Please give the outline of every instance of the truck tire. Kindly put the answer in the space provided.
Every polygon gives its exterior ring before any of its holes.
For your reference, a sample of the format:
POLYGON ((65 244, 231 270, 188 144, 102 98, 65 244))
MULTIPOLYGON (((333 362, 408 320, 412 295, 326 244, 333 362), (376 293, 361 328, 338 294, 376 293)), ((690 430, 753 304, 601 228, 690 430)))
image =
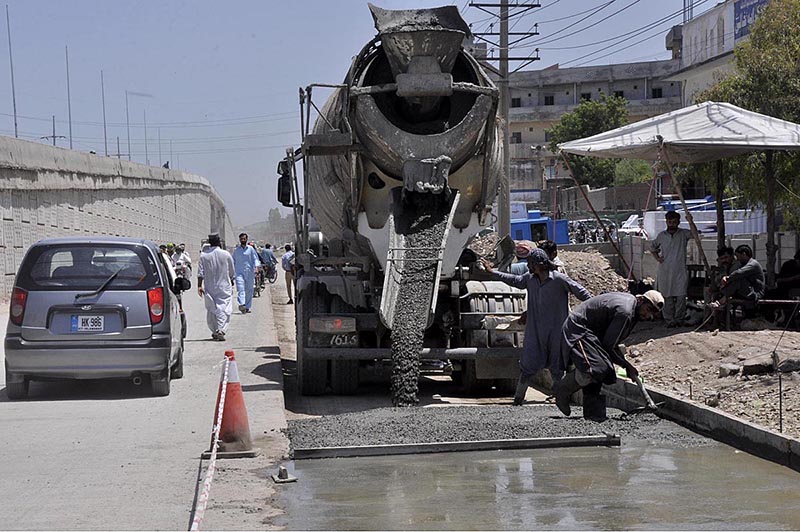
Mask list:
POLYGON ((296 328, 297 332, 296 343, 297 347, 296 356, 297 383, 299 394, 308 396, 325 394, 327 388, 328 374, 328 360, 308 360, 303 355, 306 340, 306 325, 312 314, 319 312, 327 312, 327 306, 324 293, 319 289, 318 285, 314 284, 308 287, 296 300, 297 324, 296 328))
MULTIPOLYGON (((359 384, 359 360, 331 360, 331 387, 334 394, 341 395, 351 395, 357 392, 359 384)), ((331 303, 331 313, 353 313, 355 309, 342 300, 339 296, 333 296, 331 303)))

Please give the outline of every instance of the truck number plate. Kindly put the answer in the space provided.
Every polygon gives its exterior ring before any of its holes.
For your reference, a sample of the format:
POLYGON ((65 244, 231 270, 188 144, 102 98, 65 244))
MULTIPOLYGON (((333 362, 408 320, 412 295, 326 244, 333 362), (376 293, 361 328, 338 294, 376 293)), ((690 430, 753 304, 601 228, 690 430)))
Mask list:
POLYGON ((351 333, 349 334, 337 334, 332 336, 330 340, 330 345, 333 347, 350 347, 358 345, 358 333, 351 333))
POLYGON ((71 315, 71 332, 95 332, 104 330, 104 316, 100 316, 94 315, 95 316, 81 315, 71 315))

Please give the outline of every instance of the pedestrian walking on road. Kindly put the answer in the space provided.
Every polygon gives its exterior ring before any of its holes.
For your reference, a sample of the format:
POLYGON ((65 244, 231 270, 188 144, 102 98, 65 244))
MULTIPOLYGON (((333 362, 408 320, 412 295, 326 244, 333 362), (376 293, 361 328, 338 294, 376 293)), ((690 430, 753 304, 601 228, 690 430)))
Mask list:
POLYGON ((252 305, 255 283, 255 273, 260 264, 257 252, 253 246, 248 245, 248 235, 242 232, 239 236, 240 245, 236 247, 233 254, 233 258, 235 266, 238 308, 241 313, 249 313, 252 305))
POLYGON ((657 290, 651 290, 636 296, 629 293, 613 292, 599 295, 585 301, 570 313, 562 326, 561 343, 561 362, 564 368, 572 361, 576 370, 568 372, 564 378, 554 383, 557 407, 565 415, 570 416, 570 396, 579 390, 583 390, 583 418, 602 423, 606 418, 606 407, 605 398, 600 392, 603 384, 612 384, 617 380, 614 363, 626 369, 628 377, 634 379, 639 372, 624 356, 619 345, 630 333, 639 320, 653 320, 660 314, 664 306, 664 298, 657 290))
POLYGON ((219 234, 211 234, 208 238, 208 247, 203 248, 198 263, 198 293, 204 300, 208 327, 212 332, 212 339, 224 342, 226 332, 229 326, 233 308, 232 298, 235 270, 233 259, 229 252, 221 248, 221 242, 219 234))
POLYGON ((560 377, 561 328, 569 312, 569 295, 573 294, 581 301, 587 300, 593 296, 586 288, 569 277, 557 271, 543 249, 533 249, 527 257, 529 273, 518 275, 495 271, 485 259, 482 264, 495 278, 513 287, 527 290, 527 305, 523 351, 520 361, 520 375, 514 399, 514 405, 522 405, 530 382, 535 378, 546 387, 550 387, 553 373, 560 377), (539 373, 549 369, 551 375, 539 373))
POLYGON ((667 327, 676 327, 682 325, 686 316, 686 300, 688 284, 688 274, 686 266, 686 253, 687 243, 691 237, 690 230, 679 228, 680 220, 680 214, 675 211, 667 211, 666 216, 666 229, 658 234, 655 240, 651 244, 651 254, 659 263, 656 282, 656 287, 665 299, 663 314, 667 327))
POLYGON ((295 266, 294 262, 295 254, 292 250, 292 246, 286 243, 285 248, 285 252, 282 257, 281 260, 282 267, 285 272, 285 279, 288 297, 287 304, 293 304, 292 289, 294 278, 294 274, 295 266))

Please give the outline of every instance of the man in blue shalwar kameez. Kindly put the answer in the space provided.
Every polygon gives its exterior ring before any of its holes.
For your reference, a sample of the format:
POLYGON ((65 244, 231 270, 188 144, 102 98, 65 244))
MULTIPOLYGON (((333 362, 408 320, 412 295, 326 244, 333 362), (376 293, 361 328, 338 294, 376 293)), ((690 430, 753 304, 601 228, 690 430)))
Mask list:
POLYGON ((520 360, 520 376, 514 399, 514 405, 522 405, 530 381, 542 370, 547 369, 559 378, 563 370, 560 363, 561 341, 561 328, 569 313, 569 293, 575 295, 579 300, 584 301, 592 297, 591 293, 580 284, 569 277, 557 271, 545 252, 540 249, 533 249, 527 258, 529 272, 521 275, 515 275, 494 270, 487 261, 483 261, 484 266, 495 278, 513 287, 527 290, 527 314, 522 356, 520 360))

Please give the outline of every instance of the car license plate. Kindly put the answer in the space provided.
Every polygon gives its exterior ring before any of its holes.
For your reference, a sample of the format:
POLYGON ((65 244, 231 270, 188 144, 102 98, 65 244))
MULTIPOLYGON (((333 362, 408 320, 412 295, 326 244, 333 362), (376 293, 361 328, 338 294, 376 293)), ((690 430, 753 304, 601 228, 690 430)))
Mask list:
POLYGON ((71 315, 71 332, 95 332, 104 330, 104 316, 100 315, 71 315))
POLYGON ((337 334, 332 336, 330 340, 330 346, 335 347, 352 347, 358 345, 358 333, 350 333, 348 334, 337 334))

